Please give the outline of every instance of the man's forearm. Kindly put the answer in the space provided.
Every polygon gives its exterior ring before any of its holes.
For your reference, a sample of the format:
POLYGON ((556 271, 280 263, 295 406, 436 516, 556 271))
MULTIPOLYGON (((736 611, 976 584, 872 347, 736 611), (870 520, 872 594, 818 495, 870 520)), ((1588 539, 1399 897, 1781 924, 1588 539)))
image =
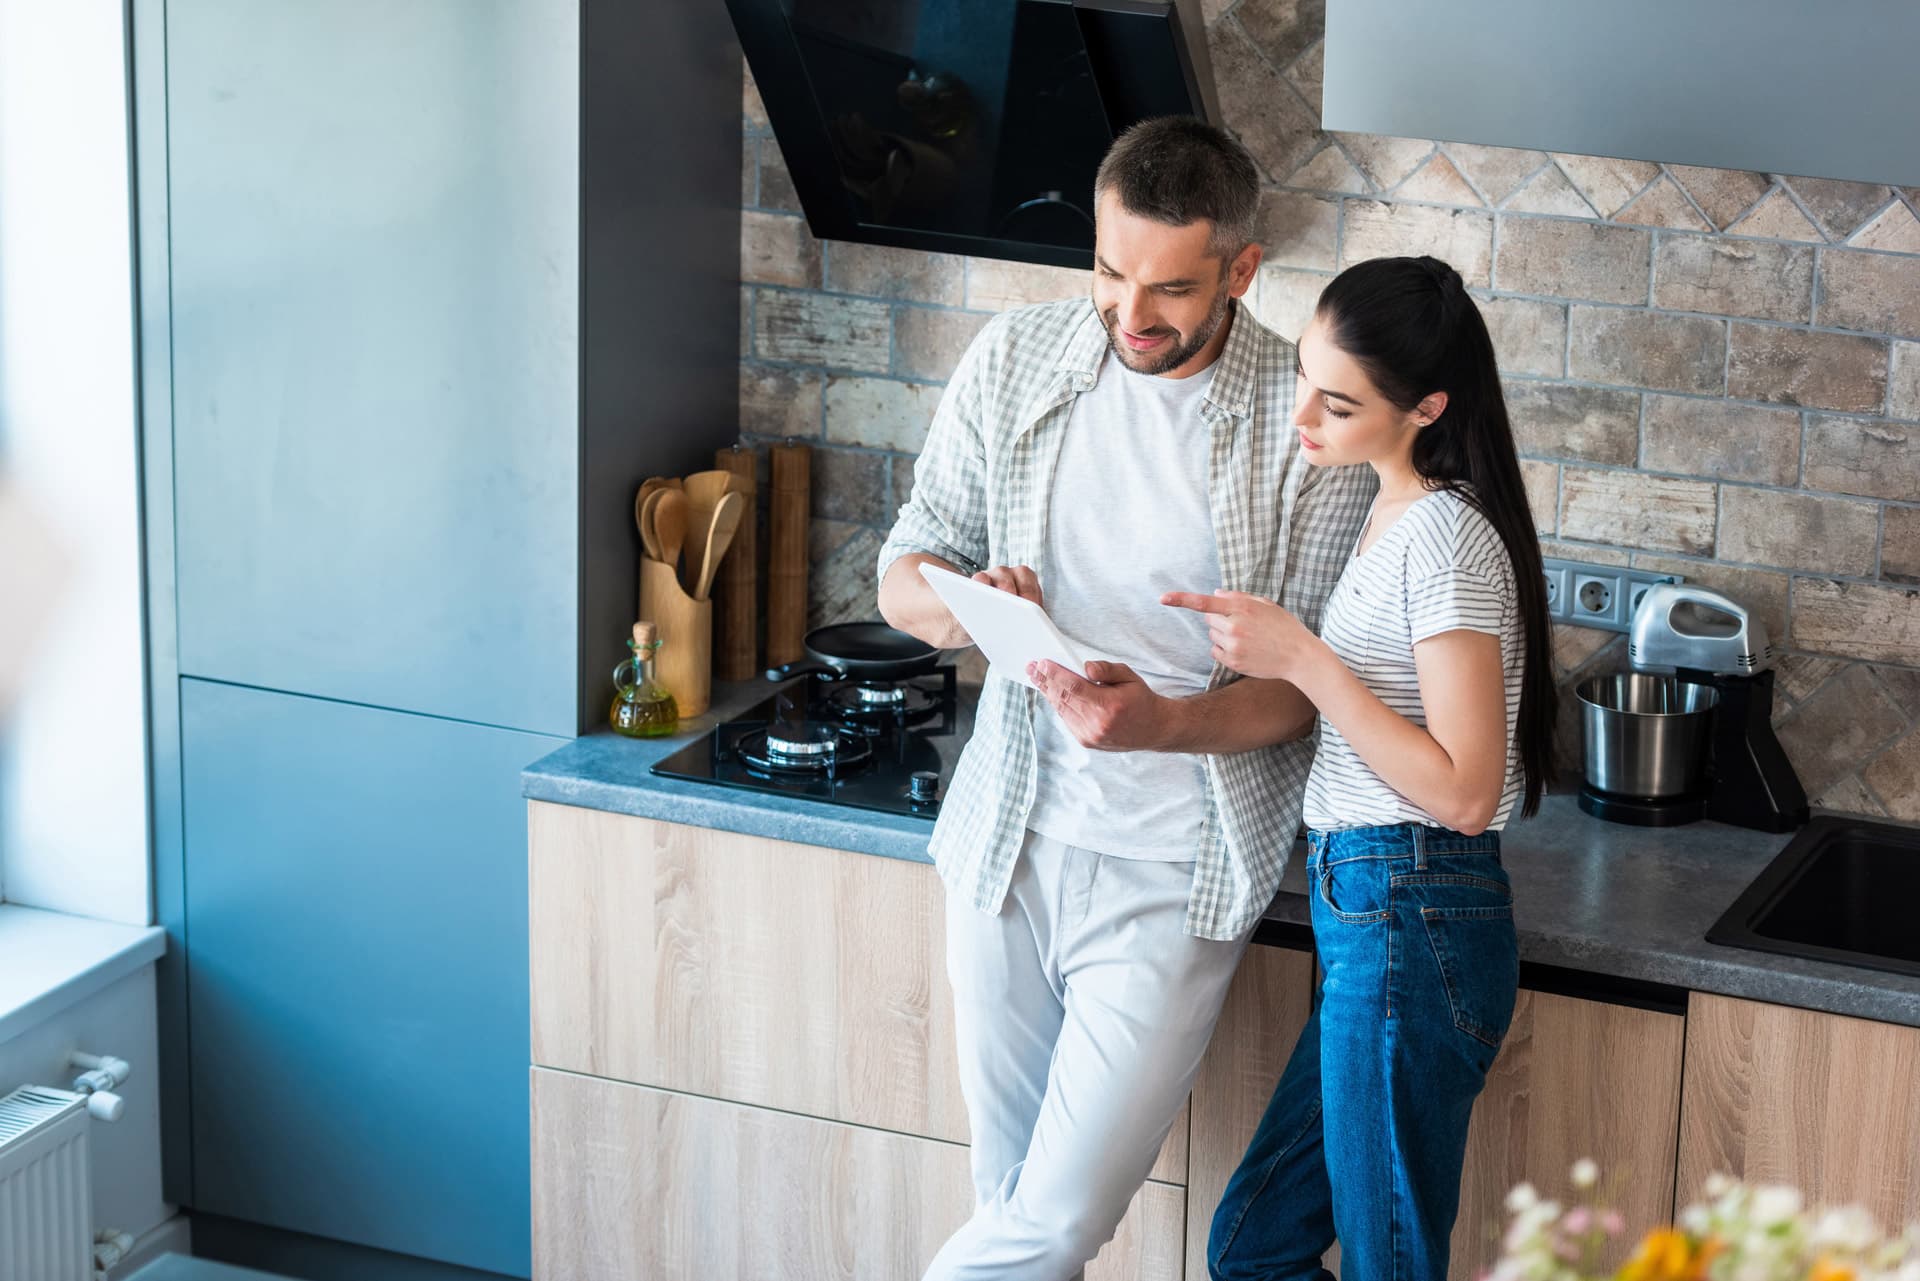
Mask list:
POLYGON ((971 639, 920 572, 918 566, 926 562, 953 572, 957 567, 939 558, 925 553, 909 553, 891 563, 880 587, 878 603, 882 617, 889 625, 926 643, 942 649, 962 648, 971 644, 971 639))
POLYGON ((1217 689, 1187 697, 1167 700, 1167 733, 1161 750, 1187 753, 1228 754, 1300 739, 1310 731, 1317 715, 1313 706, 1297 688, 1286 681, 1243 678, 1217 689))

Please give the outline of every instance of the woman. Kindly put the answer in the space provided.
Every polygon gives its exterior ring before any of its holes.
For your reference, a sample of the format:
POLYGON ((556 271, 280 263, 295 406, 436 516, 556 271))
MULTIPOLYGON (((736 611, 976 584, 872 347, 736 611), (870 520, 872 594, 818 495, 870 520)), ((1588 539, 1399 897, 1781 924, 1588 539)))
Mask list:
POLYGON ((1277 604, 1241 593, 1169 594, 1162 603, 1206 611, 1216 660, 1247 676, 1288 680, 1318 709, 1320 744, 1306 792, 1312 925, 1324 977, 1315 1011, 1213 1219, 1208 1261, 1215 1279, 1327 1278, 1319 1256, 1338 1237, 1344 1276, 1369 1281, 1445 1277, 1470 1111, 1511 1019, 1518 965, 1508 880, 1499 860, 1499 831, 1515 809, 1532 815, 1550 772, 1554 696, 1540 555, 1486 326, 1456 271, 1432 257, 1361 262, 1330 283, 1298 345, 1298 426, 1305 456, 1320 467, 1366 463, 1379 475, 1379 497, 1314 635, 1277 604))

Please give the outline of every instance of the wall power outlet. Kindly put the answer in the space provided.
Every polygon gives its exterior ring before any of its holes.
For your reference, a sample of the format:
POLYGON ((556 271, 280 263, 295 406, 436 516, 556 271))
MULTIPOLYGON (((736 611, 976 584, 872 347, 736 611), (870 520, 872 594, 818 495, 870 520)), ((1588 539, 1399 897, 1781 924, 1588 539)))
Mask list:
POLYGON ((1550 617, 1556 621, 1620 632, 1628 632, 1632 615, 1646 589, 1654 584, 1680 582, 1680 576, 1549 558, 1543 560, 1550 617))

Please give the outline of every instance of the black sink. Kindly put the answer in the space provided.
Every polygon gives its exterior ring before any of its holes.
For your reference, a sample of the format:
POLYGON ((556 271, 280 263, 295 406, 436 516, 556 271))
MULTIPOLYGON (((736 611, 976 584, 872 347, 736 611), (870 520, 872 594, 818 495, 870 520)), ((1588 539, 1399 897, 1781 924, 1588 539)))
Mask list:
POLYGON ((1864 821, 1822 816, 1807 824, 1706 934, 1709 942, 1920 976, 1920 830, 1864 821))

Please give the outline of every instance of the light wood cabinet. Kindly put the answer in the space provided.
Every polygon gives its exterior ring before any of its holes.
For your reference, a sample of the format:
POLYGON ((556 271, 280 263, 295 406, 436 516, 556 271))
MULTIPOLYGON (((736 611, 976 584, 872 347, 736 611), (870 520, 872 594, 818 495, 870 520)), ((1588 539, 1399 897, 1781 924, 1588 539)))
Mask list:
MULTIPOLYGON (((809 1281, 896 1281, 916 1277, 970 1211, 972 1197, 964 1146, 538 1068, 532 1070, 533 1198, 533 1270, 536 1281, 764 1281, 768 1278, 805 1278, 809 1281)), ((1150 1182, 1136 1195, 1115 1237, 1087 1270, 1088 1281, 1180 1281, 1185 1194, 1179 1187, 1150 1182)))
POLYGON ((1679 1205, 1699 1199, 1706 1176, 1718 1170, 1753 1182, 1790 1184, 1801 1189, 1810 1205, 1865 1204, 1884 1225, 1920 1218, 1920 1029, 1698 993, 1690 997, 1679 1162, 1679 1205))
MULTIPOLYGON (((945 974, 943 890, 932 866, 540 802, 529 804, 532 1053, 535 1064, 958 1143, 969 1138, 958 1081, 951 993, 945 974)), ((1187 1175, 1187 1118, 1182 1112, 1151 1174, 1152 1179, 1184 1185, 1187 1175)))
MULTIPOLYGON (((713 1277, 914 1277, 969 1210, 966 1135, 944 954, 944 892, 929 866, 539 802, 530 804, 535 1273, 538 1278, 713 1277)), ((1450 1274, 1477 1276, 1495 1260, 1507 1191, 1522 1180, 1563 1198, 1572 1162, 1591 1156, 1607 1175, 1609 1197, 1635 1228, 1666 1221, 1714 1171, 1801 1187, 1813 1203, 1863 1202, 1888 1223, 1920 1217, 1920 1030, 1695 993, 1687 1015, 1525 990, 1472 1118, 1450 1274)), ((1089 1278, 1203 1278, 1210 1220, 1312 1008, 1313 962, 1309 952, 1259 945, 1248 949, 1184 1110, 1146 1183, 1089 1278)))
POLYGON ((1230 988, 1215 1033, 1196 1076, 1189 1104, 1191 1122, 1185 1276, 1195 1281, 1208 1278, 1205 1251, 1213 1212, 1253 1133, 1311 1011, 1314 971, 1311 953, 1266 946, 1249 947, 1230 988))
POLYGON ((952 1039, 952 1013, 943 974, 943 926, 933 869, 905 862, 538 802, 529 807, 532 1052, 536 1064, 955 1141, 967 1139, 952 1039))
MULTIPOLYGON (((1531 1181, 1552 1195, 1564 1195, 1571 1165, 1587 1155, 1620 1182, 1618 1205, 1633 1223, 1664 1222, 1671 1213, 1685 1020, 1678 1015, 1524 990, 1519 997, 1513 1023, 1473 1114, 1449 1275, 1476 1277, 1492 1265, 1506 1220, 1503 1200, 1515 1183, 1531 1181)), ((1212 1215, 1310 1014, 1314 975, 1311 955, 1277 948, 1251 947, 1235 981, 1193 1091, 1186 1276, 1194 1281, 1206 1278, 1205 1250, 1212 1215)), ((1327 1266, 1338 1274, 1338 1246, 1328 1254, 1327 1266)))
MULTIPOLYGON (((1508 1034, 1473 1110, 1449 1275, 1478 1277, 1498 1259, 1498 1240, 1509 1219, 1503 1203, 1511 1188, 1525 1180, 1556 1199, 1570 1196, 1569 1168, 1583 1156, 1597 1161, 1614 1204, 1634 1227, 1664 1223, 1671 1217, 1686 1019, 1675 1014, 1534 991, 1521 991, 1508 1034)), ((1619 1263, 1632 1243, 1623 1241, 1610 1264, 1619 1263)))

